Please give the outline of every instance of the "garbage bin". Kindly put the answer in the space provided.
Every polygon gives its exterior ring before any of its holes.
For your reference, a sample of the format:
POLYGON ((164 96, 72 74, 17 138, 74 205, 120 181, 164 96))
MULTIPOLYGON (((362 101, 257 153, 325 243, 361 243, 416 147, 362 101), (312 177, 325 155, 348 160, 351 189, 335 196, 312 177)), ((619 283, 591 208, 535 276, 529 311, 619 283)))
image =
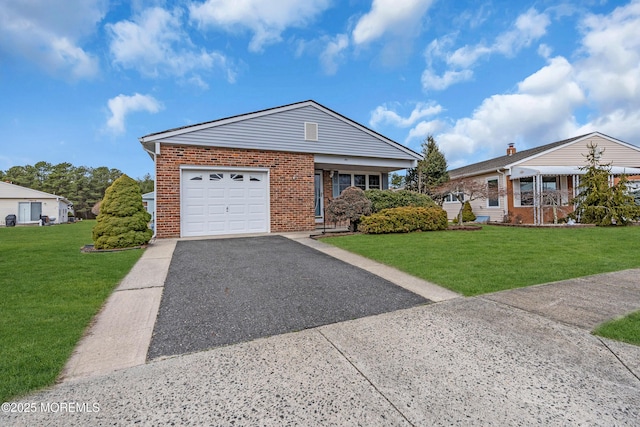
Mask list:
POLYGON ((16 222, 17 218, 16 215, 12 214, 5 216, 5 223, 7 227, 11 227, 16 226, 16 222))

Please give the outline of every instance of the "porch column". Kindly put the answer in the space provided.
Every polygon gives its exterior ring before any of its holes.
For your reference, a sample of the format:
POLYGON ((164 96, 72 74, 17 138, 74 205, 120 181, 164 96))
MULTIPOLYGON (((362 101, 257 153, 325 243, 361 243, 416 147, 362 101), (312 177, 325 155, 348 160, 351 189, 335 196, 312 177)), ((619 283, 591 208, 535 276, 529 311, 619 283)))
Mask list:
POLYGON ((534 207, 534 225, 541 225, 543 222, 542 196, 542 175, 538 174, 533 177, 534 207))

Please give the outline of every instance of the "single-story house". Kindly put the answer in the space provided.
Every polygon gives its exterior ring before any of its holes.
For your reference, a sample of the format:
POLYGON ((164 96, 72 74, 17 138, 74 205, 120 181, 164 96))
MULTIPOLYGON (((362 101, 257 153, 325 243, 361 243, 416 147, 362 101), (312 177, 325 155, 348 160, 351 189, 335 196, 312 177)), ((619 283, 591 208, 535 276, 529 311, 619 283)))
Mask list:
MULTIPOLYGON (((630 187, 637 187, 640 183, 640 148, 598 132, 586 134, 518 152, 514 144, 509 144, 505 155, 448 171, 451 179, 468 178, 486 183, 489 188, 498 189, 486 199, 477 199, 470 202, 475 215, 484 217, 496 222, 513 222, 527 224, 553 223, 554 216, 562 218, 574 210, 570 202, 576 195, 581 176, 585 173, 586 157, 590 143, 596 145, 600 155, 600 164, 611 164, 610 173, 612 182, 623 173, 630 179, 630 187), (556 198, 545 197, 550 194, 556 198)), ((443 205, 450 219, 456 218, 462 204, 451 195, 445 201, 443 205)))
POLYGON ((273 232, 304 231, 312 230, 324 220, 324 208, 329 198, 337 197, 346 187, 355 186, 365 189, 387 189, 389 172, 414 167, 421 158, 420 154, 312 100, 296 103, 150 134, 139 139, 143 147, 155 162, 155 231, 158 238, 273 232))
POLYGON ((52 194, 16 185, 6 182, 0 182, 0 225, 6 225, 5 220, 8 215, 16 215, 18 225, 35 225, 40 223, 41 216, 48 216, 52 223, 66 223, 68 220, 68 214, 72 209, 72 205, 66 198, 52 194))

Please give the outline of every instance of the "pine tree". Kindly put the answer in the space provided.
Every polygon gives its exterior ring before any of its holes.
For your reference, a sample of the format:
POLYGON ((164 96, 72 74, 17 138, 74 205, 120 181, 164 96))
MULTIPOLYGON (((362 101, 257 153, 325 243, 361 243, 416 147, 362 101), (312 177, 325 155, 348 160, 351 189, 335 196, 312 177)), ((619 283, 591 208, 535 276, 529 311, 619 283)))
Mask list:
POLYGON ((144 245, 151 239, 153 232, 147 227, 151 217, 142 204, 141 192, 137 182, 126 175, 122 175, 107 189, 100 207, 100 213, 97 218, 97 222, 93 229, 93 240, 95 249, 104 249, 123 248, 144 245))
POLYGON ((586 171, 582 177, 578 189, 579 194, 572 201, 576 206, 574 214, 581 222, 603 226, 615 224, 625 225, 633 220, 637 220, 640 216, 640 207, 635 204, 633 196, 628 193, 626 176, 622 176, 616 185, 610 187, 609 180, 611 164, 601 164, 600 160, 603 150, 598 149, 596 144, 588 144, 587 165, 581 169, 586 171))
POLYGON ((416 168, 408 169, 405 180, 408 189, 422 193, 432 195, 434 189, 449 180, 449 176, 447 170, 447 162, 445 156, 439 149, 435 140, 432 135, 429 135, 422 145, 422 150, 423 160, 420 160, 416 168))

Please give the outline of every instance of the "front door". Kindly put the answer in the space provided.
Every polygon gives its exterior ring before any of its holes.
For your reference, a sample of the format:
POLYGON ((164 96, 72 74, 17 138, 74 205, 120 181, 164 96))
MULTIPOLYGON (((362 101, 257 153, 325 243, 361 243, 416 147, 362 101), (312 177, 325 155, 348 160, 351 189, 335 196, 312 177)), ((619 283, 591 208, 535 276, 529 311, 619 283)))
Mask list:
POLYGON ((323 172, 321 171, 316 171, 314 177, 315 199, 315 212, 316 222, 323 222, 323 213, 324 209, 323 202, 324 204, 323 197, 323 184, 322 180, 323 172))

